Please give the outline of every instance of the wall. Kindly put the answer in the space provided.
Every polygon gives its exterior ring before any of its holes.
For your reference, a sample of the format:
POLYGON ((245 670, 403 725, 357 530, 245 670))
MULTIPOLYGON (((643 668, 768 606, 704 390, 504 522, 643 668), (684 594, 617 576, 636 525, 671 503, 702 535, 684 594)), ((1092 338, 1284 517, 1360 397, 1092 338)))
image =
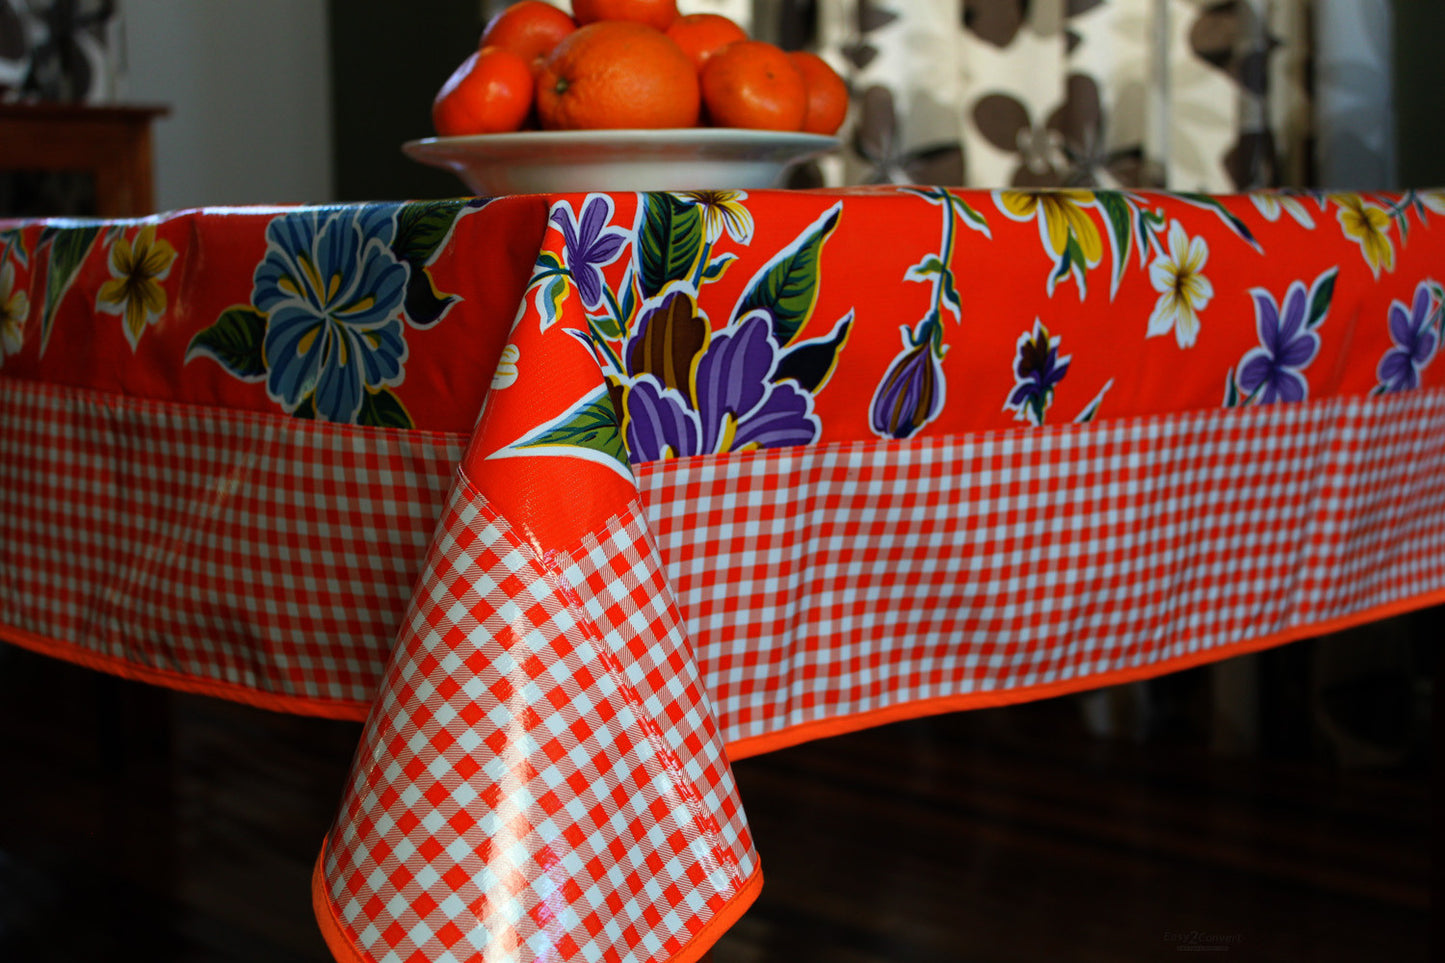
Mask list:
POLYGON ((466 188, 453 174, 419 164, 400 153, 402 142, 433 135, 430 108, 435 94, 447 77, 476 47, 490 7, 479 0, 431 0, 403 4, 392 0, 330 0, 336 187, 339 198, 349 201, 449 197, 466 194, 466 188))
POLYGON ((1396 129, 1398 138, 1399 180, 1401 187, 1445 187, 1445 126, 1441 122, 1440 97, 1445 88, 1445 61, 1440 48, 1440 39, 1445 36, 1445 4, 1437 0, 1395 0, 1395 57, 1396 129))
POLYGON ((328 17, 325 0, 122 0, 125 44, 125 100, 170 105, 171 114, 156 125, 156 203, 163 211, 205 205, 326 202, 333 199, 328 17))

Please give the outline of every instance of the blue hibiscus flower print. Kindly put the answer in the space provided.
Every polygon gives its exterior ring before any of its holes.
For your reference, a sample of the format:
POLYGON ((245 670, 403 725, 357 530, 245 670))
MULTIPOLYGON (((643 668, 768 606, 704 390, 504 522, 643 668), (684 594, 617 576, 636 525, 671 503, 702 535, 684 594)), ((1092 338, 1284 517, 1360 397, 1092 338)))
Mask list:
POLYGON ((267 389, 270 396, 292 414, 310 398, 317 417, 335 422, 355 423, 367 390, 400 383, 407 352, 401 316, 410 266, 396 257, 391 248, 396 232, 395 205, 370 205, 357 208, 308 210, 284 214, 272 220, 266 229, 268 251, 253 275, 252 303, 268 317, 263 347, 267 364, 267 389))
POLYGON ((1378 365, 1379 392, 1388 393, 1414 389, 1419 386, 1421 373, 1434 357, 1440 345, 1439 327, 1441 319, 1441 307, 1432 291, 1433 281, 1422 281, 1416 288, 1410 307, 1397 300, 1392 302, 1388 314, 1389 333, 1394 346, 1385 352, 1378 365))

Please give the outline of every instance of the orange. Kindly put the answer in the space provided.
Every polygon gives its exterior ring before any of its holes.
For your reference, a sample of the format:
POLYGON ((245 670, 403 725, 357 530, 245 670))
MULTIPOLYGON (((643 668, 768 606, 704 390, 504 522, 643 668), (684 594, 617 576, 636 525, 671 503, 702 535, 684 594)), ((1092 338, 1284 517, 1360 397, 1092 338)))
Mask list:
POLYGON ((528 63, 515 53, 496 47, 487 47, 473 53, 452 73, 437 94, 432 107, 433 123, 438 135, 449 136, 517 131, 526 119, 531 108, 533 96, 533 77, 528 63))
POLYGON ((806 109, 801 131, 832 136, 840 128, 847 114, 849 99, 847 86, 829 64, 820 57, 810 52, 799 51, 790 53, 789 57, 804 79, 806 91, 806 109))
POLYGON ((536 104, 543 129, 557 130, 695 127, 701 110, 698 77, 687 55, 660 31, 640 23, 628 21, 602 21, 583 26, 561 42, 546 61, 537 80, 536 104))
POLYGON ((676 0, 573 0, 572 8, 578 23, 584 25, 594 22, 608 20, 620 20, 640 22, 660 30, 666 30, 678 16, 676 0))
POLYGON ((732 43, 714 54, 704 66, 701 75, 702 98, 714 126, 789 131, 800 130, 808 101, 804 79, 787 54, 773 44, 750 40, 732 43))
POLYGON ((521 0, 495 15, 487 25, 481 37, 479 47, 496 46, 510 51, 522 57, 532 67, 534 75, 540 70, 541 62, 561 40, 576 29, 576 23, 567 13, 541 0, 521 0))
POLYGON ((681 15, 665 32, 686 53, 699 71, 712 55, 728 44, 747 39, 745 31, 734 21, 722 15, 707 13, 681 15))

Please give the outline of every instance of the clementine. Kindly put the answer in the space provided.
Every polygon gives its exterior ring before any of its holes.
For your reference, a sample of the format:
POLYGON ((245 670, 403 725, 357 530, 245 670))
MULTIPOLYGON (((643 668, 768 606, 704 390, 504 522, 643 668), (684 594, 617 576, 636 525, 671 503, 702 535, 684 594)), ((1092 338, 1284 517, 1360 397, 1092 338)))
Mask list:
POLYGON ((702 98, 714 126, 790 131, 800 130, 807 106, 807 94, 804 79, 786 53, 776 46, 762 41, 749 40, 732 43, 719 50, 706 62, 700 75, 702 98))
POLYGON ((533 74, 526 61, 515 53, 498 47, 488 47, 472 53, 448 78, 435 97, 432 109, 433 124, 438 134, 448 136, 509 132, 519 130, 533 105, 533 74))
POLYGON ((712 55, 728 44, 747 39, 747 34, 736 22, 722 15, 709 13, 696 13, 678 17, 665 32, 686 53, 699 71, 712 55))
POLYGON ((661 30, 666 30, 678 16, 676 0, 572 0, 573 11, 578 23, 583 25, 604 20, 620 20, 640 22, 661 30))
POLYGON ((804 51, 796 51, 788 55, 804 80, 806 91, 806 108, 801 130, 805 132, 829 135, 836 133, 846 117, 849 101, 847 86, 829 64, 816 54, 804 51))
POLYGON ((570 15, 543 0, 520 0, 497 14, 489 21, 481 37, 479 47, 494 46, 509 50, 523 58, 532 68, 534 76, 540 70, 541 62, 562 39, 574 31, 577 25, 570 15))
POLYGON ((556 130, 695 127, 700 111, 699 82, 690 60, 677 45, 657 29, 633 21, 600 21, 581 27, 562 41, 545 62, 537 80, 536 105, 543 129, 556 130))

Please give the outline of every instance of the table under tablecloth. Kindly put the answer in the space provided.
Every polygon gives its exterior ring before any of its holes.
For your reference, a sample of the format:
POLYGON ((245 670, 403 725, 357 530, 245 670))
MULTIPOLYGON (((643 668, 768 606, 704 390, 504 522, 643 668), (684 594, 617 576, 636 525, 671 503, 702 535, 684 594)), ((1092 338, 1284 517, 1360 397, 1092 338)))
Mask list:
MULTIPOLYGON (((564 195, 292 208, 201 209, 135 220, 0 223, 0 639, 122 675, 288 711, 367 720, 347 788, 317 864, 313 895, 323 931, 339 960, 695 960, 752 902, 762 878, 728 760, 894 718, 1033 699, 1172 671, 1445 600, 1445 368, 1434 362, 1445 334, 1445 194, 1034 192, 885 187, 837 190, 564 195)), ((874 846, 887 827, 859 827, 874 846)))

